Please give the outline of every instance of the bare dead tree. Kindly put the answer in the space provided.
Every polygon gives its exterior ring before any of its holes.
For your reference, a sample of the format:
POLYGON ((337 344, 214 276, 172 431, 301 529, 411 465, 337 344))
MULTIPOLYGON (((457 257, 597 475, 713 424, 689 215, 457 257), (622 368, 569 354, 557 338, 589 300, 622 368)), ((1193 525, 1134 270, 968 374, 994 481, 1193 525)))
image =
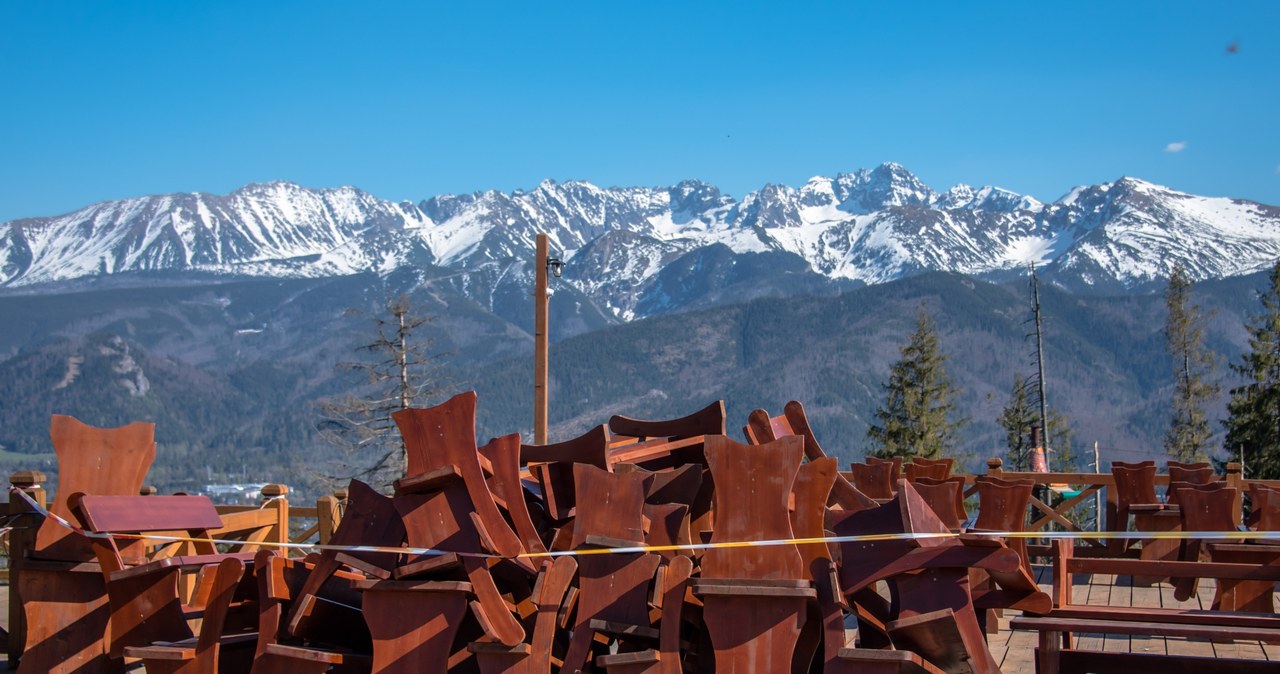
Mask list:
POLYGON ((422 328, 431 321, 428 316, 415 313, 407 294, 386 302, 385 313, 374 315, 357 309, 348 310, 345 315, 365 317, 372 322, 374 338, 355 349, 363 358, 337 365, 351 378, 352 389, 340 396, 323 400, 319 404, 321 417, 319 432, 322 439, 337 450, 340 458, 325 477, 335 481, 345 481, 354 477, 377 484, 388 484, 406 471, 407 458, 403 441, 391 415, 406 408, 426 406, 439 392, 438 354, 429 353, 432 342, 422 334, 422 328))

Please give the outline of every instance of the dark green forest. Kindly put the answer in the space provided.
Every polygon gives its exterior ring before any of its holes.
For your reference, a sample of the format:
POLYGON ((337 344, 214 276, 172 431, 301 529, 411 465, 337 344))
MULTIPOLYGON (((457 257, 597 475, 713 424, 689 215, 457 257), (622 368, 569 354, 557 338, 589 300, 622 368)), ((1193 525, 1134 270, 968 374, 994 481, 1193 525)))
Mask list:
MULTIPOLYGON (((392 292, 381 279, 354 277, 321 281, 248 281, 208 286, 96 290, 57 296, 0 296, 0 469, 57 468, 48 439, 48 415, 62 412, 103 427, 141 420, 157 423, 158 457, 147 481, 166 491, 230 481, 283 481, 305 496, 330 486, 325 468, 333 453, 318 440, 316 400, 363 387, 336 368, 368 337, 368 321, 344 315, 350 306, 374 311, 392 292)), ((960 411, 968 420, 952 453, 976 468, 987 457, 1004 455, 1004 433, 996 422, 1015 376, 1034 371, 1026 281, 992 284, 955 274, 933 273, 831 296, 770 298, 616 325, 576 335, 553 332, 550 382, 552 441, 567 439, 618 414, 647 418, 678 417, 717 399, 725 399, 733 435, 757 406, 777 414, 789 399, 803 401, 824 447, 847 462, 864 455, 868 421, 884 395, 882 385, 923 304, 936 324, 951 380, 961 390, 960 411)), ((1049 402, 1069 418, 1078 452, 1097 441, 1106 457, 1126 460, 1160 454, 1173 372, 1161 332, 1165 309, 1159 293, 1103 297, 1070 294, 1042 285, 1049 402)), ((431 373, 443 395, 473 388, 480 394, 479 440, 515 431, 532 435, 532 339, 524 328, 503 321, 468 299, 427 287, 411 292, 416 308, 434 317, 423 335, 439 367, 431 373)), ((1257 275, 1196 285, 1192 296, 1209 311, 1208 346, 1219 354, 1225 391, 1231 385, 1226 366, 1246 349, 1244 322, 1265 279, 1257 275)), ((552 324, 574 298, 570 294, 552 300, 552 324)), ((1209 413, 1222 417, 1222 400, 1209 413)))

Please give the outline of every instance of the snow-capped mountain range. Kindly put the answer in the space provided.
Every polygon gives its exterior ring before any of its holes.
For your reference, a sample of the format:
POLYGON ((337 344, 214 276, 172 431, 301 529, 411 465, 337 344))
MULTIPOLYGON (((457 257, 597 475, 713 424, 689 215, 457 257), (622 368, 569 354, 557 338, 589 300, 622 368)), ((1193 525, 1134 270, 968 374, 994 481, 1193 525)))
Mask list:
POLYGON ((554 252, 566 260, 564 282, 615 320, 628 320, 697 304, 692 295, 709 292, 761 292, 792 279, 842 284, 879 283, 935 269, 994 278, 1020 273, 1032 262, 1053 282, 1075 289, 1116 290, 1142 287, 1165 278, 1175 261, 1184 265, 1197 280, 1257 272, 1280 258, 1280 208, 1248 201, 1196 196, 1131 178, 1076 189, 1051 204, 994 187, 956 186, 938 193, 897 164, 814 179, 799 188, 771 184, 737 201, 707 183, 690 180, 665 188, 603 188, 584 182, 543 182, 532 190, 436 196, 419 203, 384 201, 352 187, 314 190, 283 182, 249 185, 224 196, 198 193, 143 197, 95 204, 63 216, 15 220, 0 225, 0 290, 37 293, 104 277, 140 284, 187 273, 200 277, 323 277, 412 270, 421 282, 443 279, 490 308, 499 296, 527 286, 536 233, 548 232, 554 252))

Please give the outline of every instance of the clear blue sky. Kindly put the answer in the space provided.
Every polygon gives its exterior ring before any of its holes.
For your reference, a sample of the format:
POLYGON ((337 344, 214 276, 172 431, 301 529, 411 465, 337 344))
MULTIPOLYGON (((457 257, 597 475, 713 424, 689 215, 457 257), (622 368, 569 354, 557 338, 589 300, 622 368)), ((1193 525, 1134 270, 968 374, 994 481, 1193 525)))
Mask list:
POLYGON ((1280 203, 1280 2, 907 2, 721 3, 681 2, 252 2, 0 2, 0 220, 67 212, 95 201, 174 191, 226 192, 249 182, 282 179, 313 187, 353 184, 383 198, 418 200, 435 194, 534 187, 542 178, 587 180, 602 185, 668 185, 685 178, 703 178, 737 198, 769 182, 800 185, 808 178, 898 161, 938 190, 959 182, 996 185, 1052 201, 1073 187, 1132 175, 1186 191, 1280 203))

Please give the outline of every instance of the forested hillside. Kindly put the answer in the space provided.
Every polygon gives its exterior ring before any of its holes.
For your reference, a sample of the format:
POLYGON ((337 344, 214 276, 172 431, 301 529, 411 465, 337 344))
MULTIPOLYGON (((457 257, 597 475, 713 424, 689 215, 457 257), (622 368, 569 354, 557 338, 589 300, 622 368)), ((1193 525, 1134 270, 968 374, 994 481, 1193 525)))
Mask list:
MULTIPOLYGON (((367 339, 367 320, 343 315, 349 306, 373 311, 394 289, 369 277, 325 281, 253 282, 207 287, 104 291, 62 296, 0 298, 0 313, 25 319, 5 322, 0 344, 9 356, 0 363, 0 458, 4 470, 53 467, 47 435, 49 413, 67 413, 104 427, 138 419, 156 421, 159 453, 149 480, 166 490, 234 479, 280 480, 298 488, 318 488, 328 452, 317 440, 315 399, 355 388, 335 367, 367 339)), ((681 415, 717 399, 725 399, 734 435, 756 406, 777 413, 788 399, 803 400, 825 447, 846 461, 863 455, 867 421, 883 395, 881 386, 922 305, 937 325, 953 382, 962 390, 961 411, 969 419, 955 453, 973 462, 1002 453, 1003 437, 995 422, 1017 373, 1033 373, 1027 283, 996 285, 954 274, 934 273, 827 297, 768 299, 639 321, 558 340, 551 349, 551 438, 564 440, 617 413, 653 418, 681 415)), ((1099 442, 1107 459, 1157 455, 1165 426, 1172 369, 1163 342, 1164 305, 1161 295, 1078 296, 1042 286, 1049 404, 1069 416, 1079 448, 1099 442)), ((529 334, 456 296, 420 290, 412 296, 417 307, 435 317, 427 331, 442 368, 437 375, 445 393, 474 388, 480 392, 480 438, 516 431, 531 433, 532 366, 529 334)), ((1257 309, 1253 291, 1264 283, 1257 275, 1196 285, 1194 298, 1213 312, 1208 345, 1222 355, 1219 373, 1244 350, 1243 314, 1257 309)), ((572 295, 555 297, 551 322, 556 321, 572 295)))

